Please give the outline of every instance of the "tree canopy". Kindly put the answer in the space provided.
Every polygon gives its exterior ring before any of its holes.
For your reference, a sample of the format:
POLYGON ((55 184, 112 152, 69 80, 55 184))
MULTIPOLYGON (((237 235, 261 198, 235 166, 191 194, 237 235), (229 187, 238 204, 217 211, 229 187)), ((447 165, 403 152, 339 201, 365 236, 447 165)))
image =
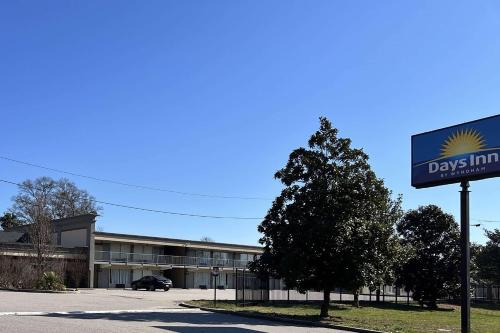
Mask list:
POLYGON ((41 281, 44 274, 54 262, 50 260, 50 254, 53 250, 52 237, 53 226, 51 221, 57 219, 65 218, 90 213, 96 215, 100 208, 96 206, 95 199, 84 190, 80 189, 73 183, 66 179, 54 180, 48 177, 41 177, 34 180, 26 180, 20 185, 18 194, 12 198, 13 203, 9 213, 4 215, 5 221, 10 224, 14 223, 28 224, 28 230, 29 240, 34 250, 36 256, 32 257, 37 277, 37 281, 41 281))
POLYGON ((264 255, 251 267, 261 273, 265 272, 284 279, 289 288, 296 288, 300 291, 315 289, 324 291, 324 300, 321 312, 322 317, 328 315, 329 294, 336 287, 346 287, 354 290, 369 283, 377 283, 387 272, 385 266, 394 252, 398 242, 394 235, 393 226, 400 213, 400 200, 391 200, 391 193, 371 169, 368 163, 368 156, 360 149, 352 148, 350 139, 337 137, 338 130, 334 128, 328 119, 320 117, 320 128, 309 139, 307 148, 298 148, 291 153, 285 167, 276 172, 275 177, 285 186, 274 202, 258 229, 263 235, 260 241, 265 247, 264 255))
POLYGON ((80 189, 73 183, 66 179, 53 180, 51 177, 41 177, 34 180, 27 180, 23 182, 19 188, 19 193, 12 198, 13 204, 9 210, 20 222, 29 224, 36 222, 34 217, 42 215, 51 220, 75 216, 89 213, 96 214, 100 211, 100 207, 96 206, 95 200, 87 191, 80 189))
POLYGON ((9 212, 7 212, 1 217, 0 218, 0 225, 3 230, 7 229, 21 225, 22 225, 22 222, 13 214, 9 212))
POLYGON ((408 211, 397 225, 397 230, 401 237, 401 242, 407 249, 408 256, 399 268, 398 277, 398 284, 405 286, 406 290, 413 292, 413 299, 417 301, 422 305, 427 305, 433 308, 437 307, 437 299, 444 297, 457 295, 459 288, 460 240, 459 228, 452 215, 444 213, 438 206, 430 205, 408 211))
POLYGON ((482 247, 480 248, 476 257, 476 262, 478 271, 477 275, 482 281, 491 284, 500 284, 500 229, 496 229, 492 231, 485 230, 486 235, 488 239, 487 243, 482 247))

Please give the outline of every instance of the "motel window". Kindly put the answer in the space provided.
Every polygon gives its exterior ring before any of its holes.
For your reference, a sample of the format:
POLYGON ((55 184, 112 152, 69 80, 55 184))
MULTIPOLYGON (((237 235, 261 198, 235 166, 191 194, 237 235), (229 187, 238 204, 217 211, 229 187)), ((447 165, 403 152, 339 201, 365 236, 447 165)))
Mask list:
POLYGON ((113 269, 112 271, 111 269, 111 283, 114 284, 127 284, 130 282, 130 278, 131 272, 130 270, 117 269, 113 269))
POLYGON ((213 254, 213 258, 220 259, 229 259, 229 253, 225 252, 214 252, 213 254))
POLYGON ((210 251, 198 250, 195 252, 195 256, 197 257, 206 258, 210 258, 210 251))
POLYGON ((206 258, 210 258, 210 251, 199 250, 189 249, 187 252, 187 256, 196 257, 206 258))

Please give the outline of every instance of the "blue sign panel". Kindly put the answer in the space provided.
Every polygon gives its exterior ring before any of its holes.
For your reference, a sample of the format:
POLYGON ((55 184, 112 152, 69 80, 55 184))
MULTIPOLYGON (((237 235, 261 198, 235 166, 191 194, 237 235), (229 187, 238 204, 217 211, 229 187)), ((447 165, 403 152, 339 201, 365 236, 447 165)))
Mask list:
POLYGON ((463 180, 477 180, 491 177, 500 176, 500 115, 490 117, 454 126, 420 134, 412 136, 412 186, 419 188, 434 186, 459 182, 463 180))

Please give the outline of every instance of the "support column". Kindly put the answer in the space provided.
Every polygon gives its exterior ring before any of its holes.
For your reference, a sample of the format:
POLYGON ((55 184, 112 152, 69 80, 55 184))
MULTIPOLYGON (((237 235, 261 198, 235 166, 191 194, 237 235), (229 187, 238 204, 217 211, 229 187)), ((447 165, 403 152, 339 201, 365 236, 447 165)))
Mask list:
POLYGON ((89 288, 94 288, 94 271, 95 267, 94 263, 95 253, 95 215, 92 220, 87 229, 87 237, 86 241, 87 245, 87 252, 88 274, 88 283, 87 283, 89 288))
POLYGON ((183 279, 184 277, 183 289, 188 289, 187 286, 187 270, 186 266, 184 266, 183 271, 183 279))

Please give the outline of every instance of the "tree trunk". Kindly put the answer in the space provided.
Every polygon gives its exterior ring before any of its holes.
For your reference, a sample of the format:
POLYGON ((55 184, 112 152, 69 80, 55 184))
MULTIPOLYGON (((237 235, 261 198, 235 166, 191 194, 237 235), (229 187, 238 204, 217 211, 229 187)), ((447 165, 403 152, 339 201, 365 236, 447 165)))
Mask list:
POLYGON ((380 303, 380 288, 377 288, 376 293, 376 302, 379 303, 380 303))
POLYGON ((321 306, 321 310, 320 317, 324 318, 327 317, 328 317, 329 306, 330 302, 330 291, 329 289, 325 289, 324 292, 324 297, 323 302, 321 306))
POLYGON ((360 307, 359 298, 359 289, 355 289, 353 292, 354 300, 354 306, 358 308, 360 307))

